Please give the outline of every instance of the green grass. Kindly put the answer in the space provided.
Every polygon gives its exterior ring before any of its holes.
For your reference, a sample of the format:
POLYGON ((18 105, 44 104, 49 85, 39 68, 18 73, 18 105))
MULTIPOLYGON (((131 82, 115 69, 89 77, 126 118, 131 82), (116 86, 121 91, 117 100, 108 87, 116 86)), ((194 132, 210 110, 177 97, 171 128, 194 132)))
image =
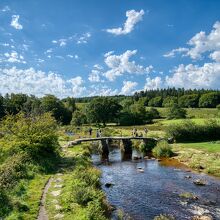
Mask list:
POLYGON ((176 158, 181 162, 194 169, 197 170, 216 176, 220 177, 220 141, 215 141, 217 142, 211 142, 191 143, 183 143, 173 144, 172 148, 175 154, 176 153, 177 154, 176 158))
POLYGON ((62 162, 62 166, 61 175, 56 175, 54 176, 46 198, 46 204, 47 210, 49 214, 49 219, 54 219, 56 215, 63 215, 62 219, 65 220, 72 220, 70 219, 79 220, 95 219, 100 220, 107 220, 106 213, 110 212, 109 211, 109 207, 105 199, 105 196, 101 189, 99 179, 101 174, 99 170, 92 166, 90 155, 87 144, 83 144, 72 147, 74 148, 68 148, 63 157, 62 162), (61 178, 62 188, 56 188, 57 178, 61 178), (61 191, 60 195, 54 197, 52 194, 53 191, 56 191, 60 189, 61 191), (57 200, 57 204, 61 206, 59 210, 55 208, 56 206, 53 200, 57 200))
POLYGON ((220 141, 212 141, 214 142, 209 142, 193 143, 186 143, 174 144, 177 146, 187 150, 189 148, 199 150, 206 152, 213 153, 220 153, 220 141))
MULTIPOLYGON (((214 118, 219 117, 218 112, 219 111, 215 108, 185 108, 187 112, 187 117, 190 118, 214 118)), ((159 107, 155 108, 159 111, 160 115, 162 118, 166 118, 168 113, 168 108, 159 107)), ((149 110, 150 108, 151 107, 146 107, 146 110, 149 110)))

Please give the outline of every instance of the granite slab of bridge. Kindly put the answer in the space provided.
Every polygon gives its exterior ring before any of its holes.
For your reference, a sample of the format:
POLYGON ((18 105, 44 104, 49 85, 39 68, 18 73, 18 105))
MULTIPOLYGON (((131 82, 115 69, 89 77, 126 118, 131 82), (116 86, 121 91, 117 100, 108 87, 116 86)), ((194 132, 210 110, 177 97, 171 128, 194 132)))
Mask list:
POLYGON ((134 136, 128 137, 119 137, 115 136, 113 137, 109 137, 83 138, 75 139, 74 141, 70 141, 68 144, 68 147, 72 147, 75 145, 82 144, 80 143, 87 142, 99 142, 99 149, 101 149, 101 152, 102 158, 108 158, 109 152, 109 146, 112 141, 118 141, 120 142, 119 146, 124 155, 130 155, 131 158, 132 152, 132 144, 133 146, 132 140, 138 140, 142 142, 143 144, 147 144, 149 142, 153 142, 155 143, 164 138, 159 138, 141 137, 132 137, 134 136))

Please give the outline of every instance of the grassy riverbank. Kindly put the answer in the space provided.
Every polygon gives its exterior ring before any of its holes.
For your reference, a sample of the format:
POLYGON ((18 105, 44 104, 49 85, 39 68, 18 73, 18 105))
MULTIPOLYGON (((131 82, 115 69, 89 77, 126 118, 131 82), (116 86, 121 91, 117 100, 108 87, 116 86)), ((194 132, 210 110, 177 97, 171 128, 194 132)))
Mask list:
POLYGON ((110 207, 106 201, 104 192, 102 192, 100 182, 100 176, 101 174, 99 170, 92 166, 88 145, 82 144, 72 148, 64 149, 62 159, 62 163, 60 164, 61 170, 53 177, 51 185, 47 194, 46 203, 46 208, 49 215, 49 219, 52 219, 62 217, 63 220, 68 220, 72 219, 77 220, 88 220, 92 219, 101 220, 106 220, 110 212, 110 207))
POLYGON ((215 141, 217 142, 211 142, 191 143, 183 143, 173 144, 173 151, 177 154, 176 158, 181 162, 185 164, 195 170, 216 176, 220 177, 220 141, 215 141))

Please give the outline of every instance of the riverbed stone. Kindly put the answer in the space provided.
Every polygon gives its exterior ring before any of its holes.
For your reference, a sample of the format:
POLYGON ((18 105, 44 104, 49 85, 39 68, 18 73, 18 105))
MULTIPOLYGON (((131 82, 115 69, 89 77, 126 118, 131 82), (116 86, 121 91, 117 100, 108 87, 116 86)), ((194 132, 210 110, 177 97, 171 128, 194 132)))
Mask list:
POLYGON ((205 186, 207 183, 203 180, 201 179, 197 179, 193 181, 194 184, 200 186, 205 186))
POLYGON ((214 219, 210 216, 204 215, 202 216, 195 216, 191 219, 194 220, 212 220, 214 219))

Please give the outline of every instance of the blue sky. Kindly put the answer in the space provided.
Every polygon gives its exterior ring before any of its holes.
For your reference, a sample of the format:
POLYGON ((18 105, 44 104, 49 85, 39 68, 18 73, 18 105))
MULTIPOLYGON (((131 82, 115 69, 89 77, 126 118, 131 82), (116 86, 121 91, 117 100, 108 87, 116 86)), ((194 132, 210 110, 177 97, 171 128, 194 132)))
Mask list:
POLYGON ((8 1, 1 0, 0 5, 0 93, 22 92, 39 96, 50 93, 62 97, 71 96, 78 97, 82 96, 122 94, 129 95, 138 90, 170 87, 201 88, 211 88, 220 89, 220 0, 180 0, 176 1, 166 0, 111 0, 107 1, 99 0, 69 0, 61 1, 57 0, 37 1, 32 0, 8 1))

